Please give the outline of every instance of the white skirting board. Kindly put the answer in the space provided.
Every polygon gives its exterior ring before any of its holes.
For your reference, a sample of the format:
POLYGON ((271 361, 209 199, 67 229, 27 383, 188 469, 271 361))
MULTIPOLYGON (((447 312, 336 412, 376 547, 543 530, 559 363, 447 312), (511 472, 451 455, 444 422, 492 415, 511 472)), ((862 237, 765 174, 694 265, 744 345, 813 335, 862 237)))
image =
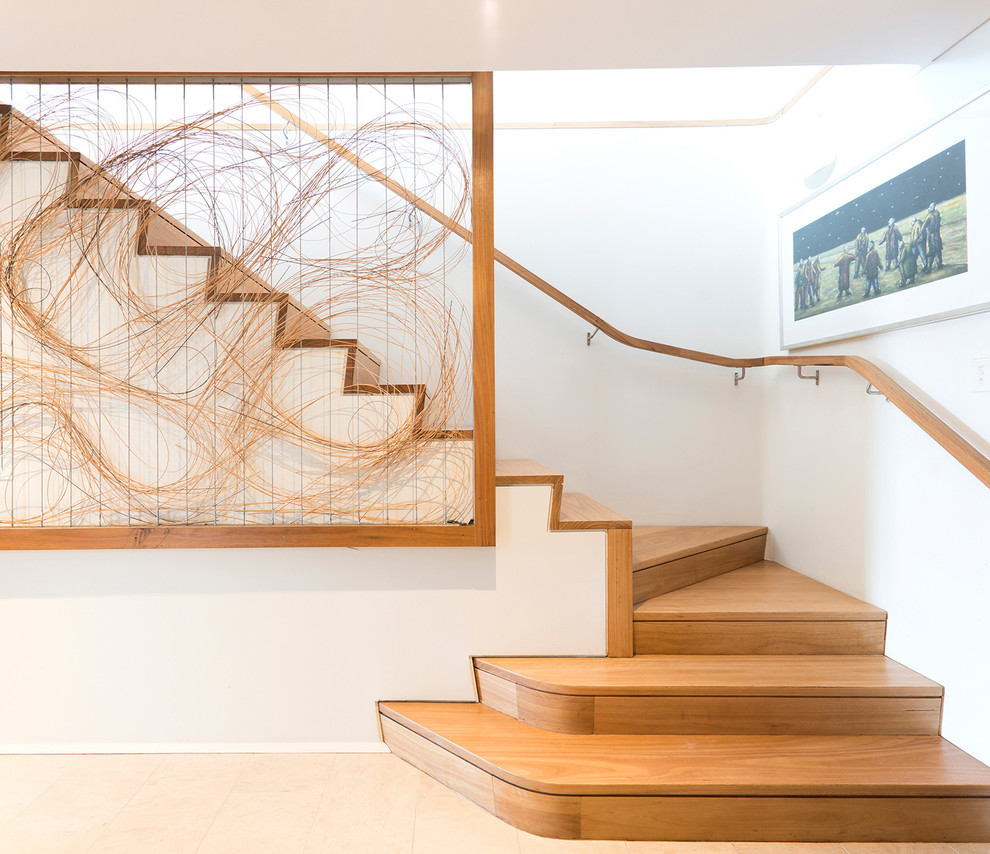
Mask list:
POLYGON ((0 744, 0 755, 79 755, 102 754, 112 755, 131 754, 338 754, 390 753, 389 747, 381 742, 325 742, 303 743, 137 743, 119 744, 109 743, 87 744, 68 743, 64 744, 0 744))

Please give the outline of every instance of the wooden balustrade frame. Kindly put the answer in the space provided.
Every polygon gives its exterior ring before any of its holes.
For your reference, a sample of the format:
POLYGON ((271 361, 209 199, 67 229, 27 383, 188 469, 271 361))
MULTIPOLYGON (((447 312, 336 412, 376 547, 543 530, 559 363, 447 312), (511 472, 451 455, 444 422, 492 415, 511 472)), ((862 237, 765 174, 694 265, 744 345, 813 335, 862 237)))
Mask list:
POLYGON ((9 527, 0 530, 0 550, 267 547, 462 547, 495 546, 494 260, 493 169, 493 95, 492 72, 341 74, 238 74, 72 73, 52 72, 28 74, 14 72, 0 74, 3 79, 35 83, 219 82, 242 83, 255 98, 264 99, 250 82, 331 78, 369 82, 386 79, 393 83, 423 79, 472 85, 472 231, 451 219, 347 149, 311 128, 300 117, 278 113, 307 132, 314 131, 322 141, 383 185, 473 245, 473 369, 475 512, 472 524, 422 525, 417 524, 196 526, 9 527))

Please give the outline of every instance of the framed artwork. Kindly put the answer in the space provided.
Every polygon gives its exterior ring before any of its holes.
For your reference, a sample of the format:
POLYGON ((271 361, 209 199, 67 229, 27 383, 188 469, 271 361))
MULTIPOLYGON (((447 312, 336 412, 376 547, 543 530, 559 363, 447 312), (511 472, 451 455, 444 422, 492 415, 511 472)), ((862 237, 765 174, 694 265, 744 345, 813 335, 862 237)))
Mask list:
POLYGON ((779 220, 781 348, 792 349, 990 309, 990 244, 976 238, 990 229, 990 97, 984 92, 965 105, 783 213, 779 220))

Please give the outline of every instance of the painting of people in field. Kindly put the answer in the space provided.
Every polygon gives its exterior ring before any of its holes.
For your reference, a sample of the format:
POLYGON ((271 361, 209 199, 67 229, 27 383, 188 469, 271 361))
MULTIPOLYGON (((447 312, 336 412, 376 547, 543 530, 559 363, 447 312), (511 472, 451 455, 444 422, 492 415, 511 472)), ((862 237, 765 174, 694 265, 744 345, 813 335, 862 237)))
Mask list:
POLYGON ((921 286, 928 286, 968 270, 965 139, 922 162, 796 231, 793 236, 794 320, 799 320, 921 286))

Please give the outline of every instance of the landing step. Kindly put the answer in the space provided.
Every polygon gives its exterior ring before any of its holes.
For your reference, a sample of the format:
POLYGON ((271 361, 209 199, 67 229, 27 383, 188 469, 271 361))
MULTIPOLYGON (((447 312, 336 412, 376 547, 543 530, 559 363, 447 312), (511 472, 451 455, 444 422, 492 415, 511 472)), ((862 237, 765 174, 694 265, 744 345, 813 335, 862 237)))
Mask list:
POLYGON ((573 838, 757 841, 990 841, 990 769, 937 736, 853 736, 573 735, 540 730, 477 703, 381 703, 383 735, 392 751, 512 824, 537 834, 573 838))
POLYGON ((635 526, 632 533, 633 567, 633 594, 635 603, 712 577, 763 560, 765 555, 767 528, 750 526, 635 526))
POLYGON ((634 608, 634 632, 636 653, 649 654, 883 654, 887 614, 883 610, 770 561, 763 561, 647 600, 634 608))
POLYGON ((943 691, 939 685, 885 656, 712 656, 638 656, 631 658, 477 658, 475 664, 482 703, 536 727, 567 733, 684 734, 897 734, 938 735, 943 691))

